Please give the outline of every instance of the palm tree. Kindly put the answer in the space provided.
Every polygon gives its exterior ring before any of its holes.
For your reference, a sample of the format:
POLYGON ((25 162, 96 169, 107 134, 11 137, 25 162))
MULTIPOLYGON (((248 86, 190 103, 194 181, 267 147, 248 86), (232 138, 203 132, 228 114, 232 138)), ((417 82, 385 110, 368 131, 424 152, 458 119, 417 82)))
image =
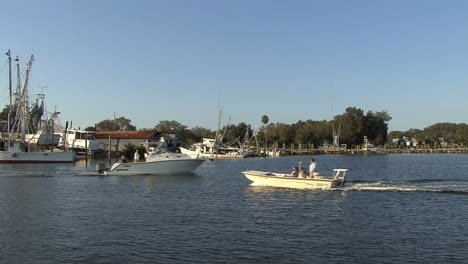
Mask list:
POLYGON ((266 129, 266 125, 267 125, 269 121, 269 117, 267 115, 263 115, 261 118, 261 121, 264 125, 264 132, 265 138, 264 151, 264 155, 266 155, 267 138, 266 131, 267 131, 266 129))
POLYGON ((261 122, 266 125, 269 121, 269 117, 267 115, 263 115, 261 119, 261 122))

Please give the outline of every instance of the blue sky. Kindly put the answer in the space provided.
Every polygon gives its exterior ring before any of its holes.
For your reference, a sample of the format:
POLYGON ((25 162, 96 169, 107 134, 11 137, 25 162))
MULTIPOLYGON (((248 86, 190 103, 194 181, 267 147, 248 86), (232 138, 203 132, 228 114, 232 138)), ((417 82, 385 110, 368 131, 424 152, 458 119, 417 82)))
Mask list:
MULTIPOLYGON (((230 116, 231 123, 245 122, 259 128, 261 115, 267 114, 272 122, 294 123, 300 120, 329 120, 334 115, 343 113, 346 107, 353 106, 372 111, 388 111, 393 118, 389 124, 390 130, 420 129, 438 122, 467 123, 468 70, 468 1, 335 0, 313 1, 220 0, 128 1, 107 0, 1 1, 2 11, 0 18, 0 50, 2 54, 9 49, 25 63, 31 53, 36 57, 32 70, 31 87, 33 93, 45 92, 48 110, 58 107, 61 121, 73 121, 73 127, 85 127, 114 116, 126 116, 139 128, 151 128, 162 120, 176 120, 188 126, 216 127, 219 105, 224 109, 224 125, 230 116)), ((7 73, 4 54, 0 59, 0 105, 7 103, 7 73)))

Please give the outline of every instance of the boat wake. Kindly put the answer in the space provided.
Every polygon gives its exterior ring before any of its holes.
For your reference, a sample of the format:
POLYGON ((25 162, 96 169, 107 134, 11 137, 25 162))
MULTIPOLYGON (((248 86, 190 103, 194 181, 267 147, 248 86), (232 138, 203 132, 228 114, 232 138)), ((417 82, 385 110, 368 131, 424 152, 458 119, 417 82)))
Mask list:
POLYGON ((375 182, 363 181, 354 181, 348 182, 349 185, 342 190, 347 191, 376 191, 399 192, 427 192, 442 193, 457 194, 468 195, 468 180, 464 179, 453 179, 449 180, 439 179, 422 179, 420 180, 396 181, 379 181, 375 182))

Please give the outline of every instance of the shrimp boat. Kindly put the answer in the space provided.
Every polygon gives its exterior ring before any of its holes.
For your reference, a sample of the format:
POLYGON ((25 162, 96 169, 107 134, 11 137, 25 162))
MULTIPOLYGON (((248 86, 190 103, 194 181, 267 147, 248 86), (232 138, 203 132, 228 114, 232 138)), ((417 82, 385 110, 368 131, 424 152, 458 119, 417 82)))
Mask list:
POLYGON ((349 169, 333 169, 333 176, 328 177, 326 176, 314 176, 314 178, 310 178, 296 177, 289 174, 268 172, 251 170, 242 172, 246 178, 253 182, 252 185, 259 186, 286 187, 285 188, 313 189, 330 189, 343 187, 346 181, 346 173, 349 169))
MULTIPOLYGON (((12 86, 11 77, 9 77, 10 101, 8 115, 8 122, 7 141, 0 141, 0 163, 70 163, 75 161, 76 153, 72 151, 54 151, 53 134, 46 131, 45 135, 50 135, 50 145, 40 147, 38 144, 41 132, 37 126, 41 121, 44 110, 44 104, 43 99, 44 95, 40 95, 32 107, 29 104, 28 90, 29 74, 34 57, 32 54, 26 66, 24 83, 21 88, 19 64, 17 57, 16 62, 18 77, 18 82, 15 95, 13 100, 12 86), (37 138, 32 137, 27 140, 27 134, 35 134, 39 133, 37 138), (33 140, 37 144, 31 144, 33 140)), ((46 122, 46 127, 53 127, 53 121, 59 113, 55 111, 51 118, 46 122)), ((7 51, 9 66, 9 75, 11 76, 11 62, 10 50, 7 51)))

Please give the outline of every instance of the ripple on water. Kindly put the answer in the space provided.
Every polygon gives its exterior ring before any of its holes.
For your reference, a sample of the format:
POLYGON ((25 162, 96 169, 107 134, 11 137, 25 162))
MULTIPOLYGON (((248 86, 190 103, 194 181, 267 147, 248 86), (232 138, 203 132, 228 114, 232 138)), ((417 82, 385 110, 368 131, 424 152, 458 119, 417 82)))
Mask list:
POLYGON ((240 172, 249 169, 286 172, 299 161, 307 164, 310 156, 299 156, 274 159, 257 159, 211 161, 204 164, 192 174, 164 176, 102 176, 95 172, 95 162, 50 166, 0 166, 0 263, 261 263, 425 263, 462 263, 467 255, 468 234, 464 225, 468 220, 468 179, 466 175, 466 155, 384 155, 380 156, 315 156, 320 172, 326 173, 337 167, 350 168, 348 182, 344 188, 332 191, 302 190, 251 186, 240 172))

